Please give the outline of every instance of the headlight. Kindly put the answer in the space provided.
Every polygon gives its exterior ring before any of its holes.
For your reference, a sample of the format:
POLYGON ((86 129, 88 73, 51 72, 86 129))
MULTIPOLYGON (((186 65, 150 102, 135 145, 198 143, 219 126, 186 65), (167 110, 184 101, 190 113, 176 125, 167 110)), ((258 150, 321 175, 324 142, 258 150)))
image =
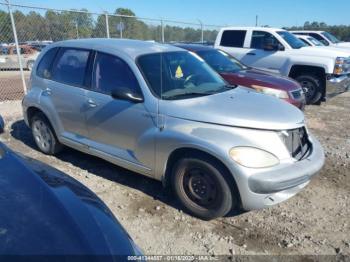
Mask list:
POLYGON ((265 168, 274 166, 279 164, 279 160, 277 157, 270 153, 266 151, 257 148, 249 147, 236 147, 231 149, 229 153, 231 158, 236 162, 241 165, 250 168, 265 168))
POLYGON ((256 90, 258 92, 265 94, 274 96, 281 99, 288 99, 289 97, 288 93, 285 91, 277 89, 266 87, 258 85, 252 85, 252 88, 256 90))
POLYGON ((337 57, 335 61, 334 74, 337 75, 346 74, 350 72, 350 60, 348 58, 342 57, 337 57))

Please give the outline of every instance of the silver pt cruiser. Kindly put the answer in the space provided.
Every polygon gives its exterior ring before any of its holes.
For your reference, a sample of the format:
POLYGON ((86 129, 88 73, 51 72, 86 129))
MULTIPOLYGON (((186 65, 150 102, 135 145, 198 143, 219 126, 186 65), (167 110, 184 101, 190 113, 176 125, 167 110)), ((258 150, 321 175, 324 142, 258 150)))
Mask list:
POLYGON ((31 77, 31 88, 23 101, 24 119, 31 129, 38 148, 46 154, 57 154, 64 145, 100 157, 115 164, 161 181, 165 186, 169 185, 185 208, 194 215, 207 220, 223 216, 233 209, 241 208, 248 210, 263 208, 277 204, 291 197, 303 189, 324 164, 324 153, 320 144, 308 131, 305 126, 303 113, 296 108, 275 98, 258 93, 244 87, 230 86, 199 57, 193 53, 171 46, 148 42, 129 40, 95 39, 85 39, 60 42, 51 45, 42 52, 35 65, 31 77))

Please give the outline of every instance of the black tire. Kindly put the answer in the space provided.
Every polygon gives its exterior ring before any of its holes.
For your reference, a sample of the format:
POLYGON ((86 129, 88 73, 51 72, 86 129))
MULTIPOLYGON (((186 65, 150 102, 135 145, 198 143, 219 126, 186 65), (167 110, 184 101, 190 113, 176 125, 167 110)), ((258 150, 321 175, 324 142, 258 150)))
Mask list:
POLYGON ((195 157, 186 157, 178 160, 174 166, 172 174, 172 188, 175 194, 180 201, 182 205, 186 208, 189 213, 204 220, 209 220, 224 216, 234 208, 238 206, 238 203, 235 190, 232 184, 231 187, 226 178, 229 175, 223 167, 211 158, 203 156, 197 156, 195 157))
POLYGON ((35 142, 40 151, 48 155, 54 155, 58 153, 63 149, 63 145, 59 142, 52 127, 50 123, 46 117, 43 113, 38 113, 33 116, 31 120, 31 124, 32 134, 35 142))
POLYGON ((311 105, 309 104, 314 104, 318 103, 321 99, 323 95, 323 89, 322 82, 320 78, 320 77, 312 75, 301 75, 295 78, 300 84, 304 92, 306 100, 306 104, 311 105))

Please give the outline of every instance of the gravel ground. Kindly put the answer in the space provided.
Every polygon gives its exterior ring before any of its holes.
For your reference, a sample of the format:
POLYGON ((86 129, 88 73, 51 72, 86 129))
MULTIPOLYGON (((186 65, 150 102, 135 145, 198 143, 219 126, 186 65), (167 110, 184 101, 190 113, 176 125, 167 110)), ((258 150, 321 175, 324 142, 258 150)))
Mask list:
POLYGON ((20 103, 0 103, 0 112, 7 122, 6 133, 0 136, 1 141, 5 142, 10 148, 47 163, 78 180, 95 192, 110 208, 145 254, 174 254, 178 255, 193 254, 227 255, 236 254, 319 254, 328 255, 343 254, 350 255, 350 109, 350 91, 337 97, 320 106, 310 106, 305 109, 309 129, 318 137, 324 147, 327 157, 325 166, 319 175, 314 178, 306 189, 290 200, 268 209, 238 214, 208 222, 203 221, 183 213, 178 203, 169 192, 164 191, 159 182, 125 170, 104 161, 73 150, 68 149, 56 157, 46 156, 37 151, 29 130, 24 124, 21 115, 20 103))
MULTIPOLYGON (((0 102, 2 101, 13 100, 17 100, 22 98, 24 94, 22 83, 21 74, 19 70, 0 70, 0 102)), ((29 79, 30 75, 30 71, 25 70, 24 73, 27 84, 28 84, 29 79)))

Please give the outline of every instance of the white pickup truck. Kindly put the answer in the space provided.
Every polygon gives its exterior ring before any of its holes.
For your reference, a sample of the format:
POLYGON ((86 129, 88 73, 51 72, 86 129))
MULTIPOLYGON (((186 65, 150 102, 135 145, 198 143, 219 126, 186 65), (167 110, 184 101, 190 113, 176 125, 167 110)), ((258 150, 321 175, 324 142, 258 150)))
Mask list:
POLYGON ((350 42, 344 42, 340 41, 337 37, 330 33, 325 31, 312 31, 303 30, 299 31, 289 31, 292 33, 298 35, 306 35, 311 36, 323 43, 324 45, 328 46, 345 47, 350 49, 350 42))
POLYGON ((330 96, 347 91, 350 87, 350 52, 334 50, 325 50, 309 47, 291 33, 282 29, 259 27, 230 27, 221 29, 215 42, 215 48, 220 49, 229 53, 249 66, 266 70, 290 77, 298 81, 301 85, 305 93, 306 99, 308 104, 315 104, 325 100, 328 94, 330 96))

